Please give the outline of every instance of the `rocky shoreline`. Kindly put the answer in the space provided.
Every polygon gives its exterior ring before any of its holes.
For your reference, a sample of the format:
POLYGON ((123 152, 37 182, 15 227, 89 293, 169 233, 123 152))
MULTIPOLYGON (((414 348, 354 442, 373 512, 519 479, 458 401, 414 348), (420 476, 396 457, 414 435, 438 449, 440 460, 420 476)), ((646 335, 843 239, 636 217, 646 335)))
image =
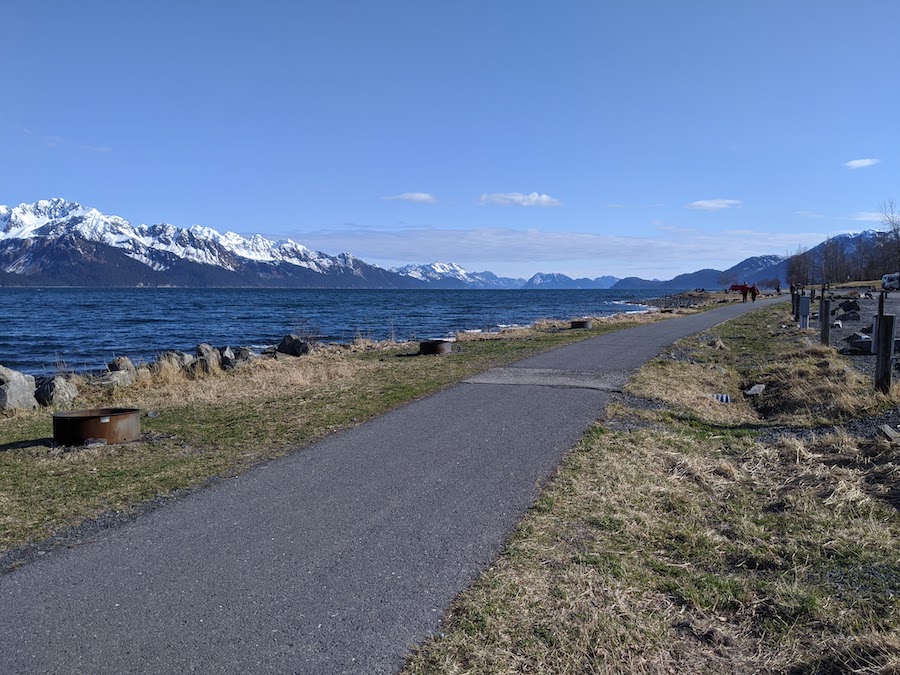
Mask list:
POLYGON ((740 295, 721 291, 708 291, 702 289, 691 291, 685 291, 680 293, 643 300, 642 304, 662 310, 671 309, 691 309, 713 304, 724 304, 740 301, 740 295))
MULTIPOLYGON (((103 386, 116 387, 129 387, 140 378, 167 372, 179 372, 191 377, 199 377, 221 371, 229 371, 260 357, 289 358, 302 356, 313 350, 313 343, 294 334, 285 336, 279 344, 257 352, 248 347, 232 348, 228 346, 216 348, 206 343, 197 344, 194 354, 176 350, 162 352, 155 361, 137 366, 127 357, 118 357, 107 363, 107 370, 96 373, 80 374, 82 378, 103 386)), ((59 374, 51 376, 32 376, 0 365, 0 410, 9 409, 33 410, 42 407, 66 408, 70 406, 79 393, 72 374, 59 374)))

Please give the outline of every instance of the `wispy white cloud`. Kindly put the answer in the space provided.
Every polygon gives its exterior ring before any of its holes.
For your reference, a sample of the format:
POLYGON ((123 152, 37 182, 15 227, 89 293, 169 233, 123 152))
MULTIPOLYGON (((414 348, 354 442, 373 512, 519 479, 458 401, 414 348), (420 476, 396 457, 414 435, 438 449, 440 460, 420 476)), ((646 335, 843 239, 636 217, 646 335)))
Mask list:
POLYGON ((665 229, 660 236, 635 237, 587 232, 567 232, 503 228, 449 229, 420 227, 395 230, 352 228, 292 234, 291 238, 313 248, 333 254, 347 251, 367 261, 386 266, 442 260, 460 263, 468 269, 487 269, 500 273, 528 276, 539 271, 556 271, 576 276, 610 274, 616 275, 667 278, 706 267, 725 269, 751 256, 795 251, 799 246, 810 247, 823 241, 832 233, 780 231, 774 234, 755 230, 705 232, 701 230, 691 231, 672 227, 665 229))
POLYGON ((671 225, 658 221, 653 221, 652 223, 657 230, 663 232, 679 234, 696 233, 700 230, 692 228, 688 228, 671 225))
POLYGON ((809 218, 814 219, 824 218, 824 215, 817 212, 809 211, 796 211, 795 215, 805 218, 809 218))
POLYGON ((687 208, 701 210, 718 210, 730 208, 741 208, 743 204, 740 200, 728 199, 713 199, 709 200, 701 200, 693 202, 687 205, 687 208))
POLYGON ((880 163, 880 159, 874 158, 868 158, 864 159, 858 159, 849 161, 845 163, 845 166, 851 169, 857 169, 864 168, 876 165, 880 163))
POLYGON ((482 194, 480 198, 480 203, 485 204, 496 204, 506 206, 520 206, 529 207, 533 206, 548 207, 552 207, 561 206, 561 201, 546 194, 541 194, 534 192, 527 194, 516 192, 510 193, 500 193, 482 194))
POLYGON ((81 145, 81 149, 89 152, 100 153, 108 153, 112 151, 112 148, 108 146, 97 146, 86 144, 81 145))
POLYGON ((44 136, 42 140, 47 147, 51 148, 55 148, 59 147, 65 143, 65 141, 62 137, 50 135, 51 136, 44 136))
POLYGON ((625 208, 625 204, 614 203, 610 203, 612 204, 607 204, 607 208, 614 209, 621 209, 625 208))
POLYGON ((417 203, 421 203, 434 204, 438 201, 432 194, 423 192, 407 192, 397 195, 381 197, 384 200, 395 200, 412 202, 417 203))
POLYGON ((881 222, 882 214, 877 212, 858 212, 858 213, 850 217, 851 220, 863 222, 881 222))

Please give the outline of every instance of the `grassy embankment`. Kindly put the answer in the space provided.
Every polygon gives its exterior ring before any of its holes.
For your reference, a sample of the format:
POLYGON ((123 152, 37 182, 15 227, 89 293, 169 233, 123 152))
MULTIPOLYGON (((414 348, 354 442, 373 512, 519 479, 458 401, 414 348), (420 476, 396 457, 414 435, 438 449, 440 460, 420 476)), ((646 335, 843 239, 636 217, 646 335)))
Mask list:
POLYGON ((833 350, 813 344, 794 327, 783 304, 737 318, 702 336, 680 342, 664 357, 645 366, 627 386, 632 397, 613 406, 605 423, 592 429, 571 453, 512 536, 497 562, 456 601, 439 634, 410 657, 405 673, 599 673, 900 672, 900 450, 884 441, 862 440, 832 428, 835 423, 899 405, 900 395, 876 396, 870 383, 833 350), (740 392, 756 382, 768 385, 760 398, 746 398, 740 392), (711 393, 730 393, 732 404, 718 404, 711 393))
POLYGON ((462 335, 452 356, 406 358, 417 350, 418 344, 380 344, 361 342, 346 348, 331 346, 302 358, 281 360, 261 359, 234 371, 192 380, 171 370, 152 376, 144 369, 136 385, 119 389, 104 388, 79 380, 80 395, 73 408, 132 406, 142 408, 142 441, 114 446, 76 449, 52 447, 52 425, 49 411, 21 412, 0 411, 0 554, 103 514, 126 510, 144 501, 240 472, 258 462, 284 454, 342 428, 354 425, 474 374, 557 346, 664 317, 656 313, 623 315, 595 321, 592 331, 563 329, 569 322, 541 322, 532 329, 510 331, 497 335, 462 335))

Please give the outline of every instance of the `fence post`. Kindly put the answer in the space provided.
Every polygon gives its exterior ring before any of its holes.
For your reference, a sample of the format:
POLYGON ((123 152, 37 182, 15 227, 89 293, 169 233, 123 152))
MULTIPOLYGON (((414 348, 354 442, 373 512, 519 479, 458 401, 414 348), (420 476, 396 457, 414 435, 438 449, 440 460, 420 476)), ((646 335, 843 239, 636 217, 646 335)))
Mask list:
POLYGON ((878 328, 880 319, 884 316, 885 291, 882 291, 879 296, 878 311, 876 315, 873 319, 872 342, 871 349, 872 354, 878 354, 879 334, 878 328))
POLYGON ((891 386, 892 357, 894 348, 895 326, 895 315, 882 315, 879 319, 877 329, 877 344, 875 378, 875 388, 884 393, 889 393, 891 386))
POLYGON ((823 295, 820 297, 819 312, 820 334, 820 342, 825 345, 830 345, 830 300, 823 295))

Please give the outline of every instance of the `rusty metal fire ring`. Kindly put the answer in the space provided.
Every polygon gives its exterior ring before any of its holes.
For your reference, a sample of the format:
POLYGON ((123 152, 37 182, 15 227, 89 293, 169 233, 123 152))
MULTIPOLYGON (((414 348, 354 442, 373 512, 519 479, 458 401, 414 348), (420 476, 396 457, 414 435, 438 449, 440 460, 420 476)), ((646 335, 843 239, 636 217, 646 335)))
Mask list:
POLYGON ((420 341, 419 346, 420 347, 419 354, 422 355, 432 355, 449 354, 452 352, 453 342, 449 340, 426 340, 424 341, 420 341))
POLYGON ((53 438, 58 445, 69 446, 81 445, 90 440, 104 440, 110 444, 123 443, 140 439, 140 408, 100 408, 53 413, 53 438))

